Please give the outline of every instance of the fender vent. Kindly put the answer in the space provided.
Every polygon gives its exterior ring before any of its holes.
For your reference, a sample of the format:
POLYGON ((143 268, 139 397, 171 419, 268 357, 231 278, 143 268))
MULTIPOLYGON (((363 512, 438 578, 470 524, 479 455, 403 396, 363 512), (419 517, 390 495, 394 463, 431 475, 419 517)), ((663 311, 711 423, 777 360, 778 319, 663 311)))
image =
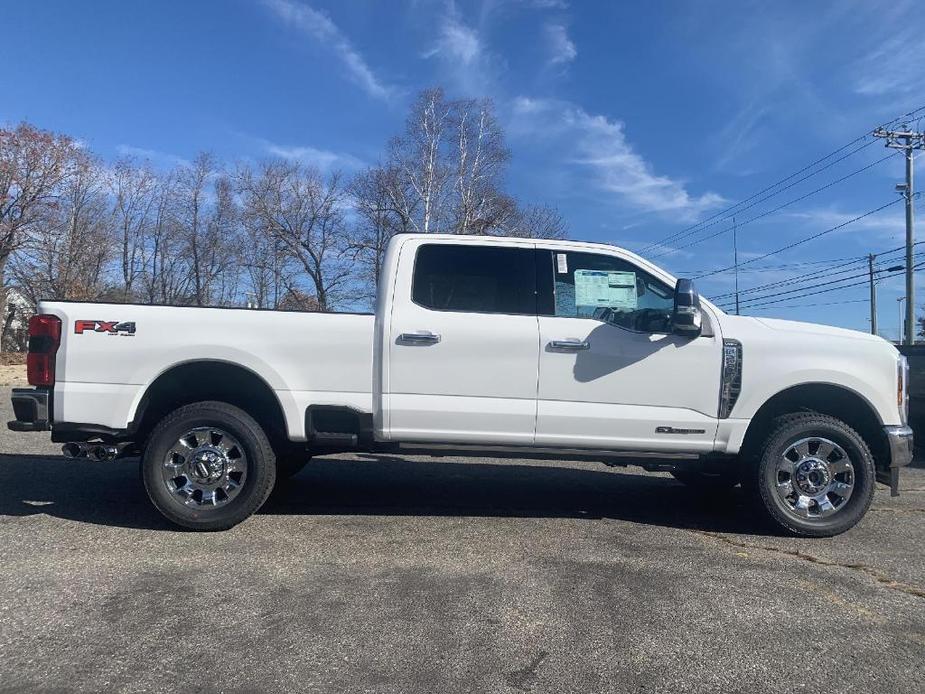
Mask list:
POLYGON ((741 392, 742 374, 742 345, 738 340, 724 339, 723 344, 723 359, 721 377, 721 383, 719 407, 719 418, 723 419, 728 418, 741 392))

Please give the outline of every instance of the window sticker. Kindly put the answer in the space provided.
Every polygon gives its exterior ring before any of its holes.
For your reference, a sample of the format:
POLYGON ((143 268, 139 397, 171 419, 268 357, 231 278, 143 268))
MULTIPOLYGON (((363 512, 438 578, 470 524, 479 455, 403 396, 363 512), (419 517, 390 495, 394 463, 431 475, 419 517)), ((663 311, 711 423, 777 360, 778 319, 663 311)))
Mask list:
POLYGON ((607 307, 625 311, 637 310, 638 304, 636 273, 595 270, 576 269, 574 273, 575 285, 575 302, 577 307, 607 307))
POLYGON ((567 274, 568 270, 567 259, 567 255, 564 253, 558 253, 556 257, 557 257, 557 272, 560 274, 567 274))

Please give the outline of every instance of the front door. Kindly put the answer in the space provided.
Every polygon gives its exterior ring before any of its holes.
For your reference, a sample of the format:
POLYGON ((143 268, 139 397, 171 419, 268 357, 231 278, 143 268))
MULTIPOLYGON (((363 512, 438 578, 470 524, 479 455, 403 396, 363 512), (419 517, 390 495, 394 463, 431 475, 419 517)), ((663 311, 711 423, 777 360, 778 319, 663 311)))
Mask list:
POLYGON ((487 238, 478 243, 409 239, 401 248, 388 335, 389 356, 383 394, 389 419, 384 423, 392 440, 461 443, 532 444, 534 435, 538 360, 539 356, 535 282, 535 250, 532 243, 497 245, 487 238))
POLYGON ((554 301, 553 315, 539 316, 540 368, 536 445, 590 447, 629 450, 672 451, 711 451, 716 433, 722 346, 720 336, 703 336, 692 339, 670 334, 670 321, 674 296, 673 288, 618 255, 555 250, 546 258, 548 272, 553 275, 554 301))

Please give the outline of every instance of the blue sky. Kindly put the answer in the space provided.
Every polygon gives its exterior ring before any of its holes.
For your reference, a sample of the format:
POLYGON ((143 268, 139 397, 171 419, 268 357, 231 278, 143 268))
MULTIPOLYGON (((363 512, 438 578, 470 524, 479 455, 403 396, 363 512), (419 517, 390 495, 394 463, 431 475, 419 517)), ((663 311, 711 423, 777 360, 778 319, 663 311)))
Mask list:
MULTIPOLYGON (((522 200, 554 204, 567 219, 572 237, 618 244, 638 251, 734 204, 901 113, 925 105, 925 16, 915 2, 568 2, 564 0, 398 1, 202 0, 195 2, 3 2, 1 122, 27 121, 80 138, 106 159, 132 153, 168 167, 206 149, 228 160, 280 155, 349 173, 377 160, 387 139, 400 130, 408 105, 420 89, 441 84, 451 96, 488 96, 495 100, 513 155, 508 185, 522 200)), ((870 168, 841 183, 738 229, 739 259, 751 259, 897 199, 892 186, 904 176, 899 157, 875 165, 888 152, 877 142, 797 186, 736 216, 739 223, 872 163, 870 168)), ((905 238, 901 204, 753 265, 739 276, 742 289, 826 266, 778 266, 854 257, 900 246, 905 238)), ((765 308, 756 314, 820 321, 860 329, 868 329, 865 285, 765 308)), ((726 266, 733 262, 729 233, 685 249, 680 242, 648 250, 671 271, 688 273, 726 266)), ((901 279, 887 279, 880 284, 881 331, 895 335, 901 279)), ((709 296, 730 291, 731 273, 702 278, 700 291, 709 296)))

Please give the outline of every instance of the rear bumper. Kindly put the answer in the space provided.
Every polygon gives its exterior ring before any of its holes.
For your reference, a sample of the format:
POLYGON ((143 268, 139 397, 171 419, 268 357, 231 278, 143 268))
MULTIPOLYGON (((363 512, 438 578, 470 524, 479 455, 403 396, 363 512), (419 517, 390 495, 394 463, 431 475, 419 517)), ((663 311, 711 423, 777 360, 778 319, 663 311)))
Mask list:
POLYGON ((11 397, 14 414, 16 419, 8 422, 8 428, 14 431, 23 432, 46 431, 50 429, 50 391, 46 390, 25 388, 14 388, 11 397))
POLYGON ((907 466, 912 462, 914 454, 914 439, 912 427, 906 426, 886 426, 884 429, 890 454, 889 469, 878 469, 877 480, 891 487, 891 495, 896 497, 899 493, 899 472, 900 468, 907 466))

